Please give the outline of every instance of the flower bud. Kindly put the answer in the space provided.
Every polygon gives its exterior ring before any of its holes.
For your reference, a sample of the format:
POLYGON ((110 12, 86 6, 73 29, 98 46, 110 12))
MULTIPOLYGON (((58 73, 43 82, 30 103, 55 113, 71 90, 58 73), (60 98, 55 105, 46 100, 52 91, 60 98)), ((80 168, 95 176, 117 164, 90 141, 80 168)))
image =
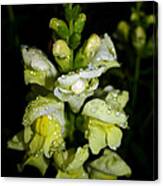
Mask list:
POLYGON ((79 33, 81 33, 83 31, 86 20, 86 15, 83 13, 79 14, 79 15, 74 24, 74 32, 79 33))
POLYGON ((144 47, 146 40, 146 34, 143 28, 144 27, 138 26, 134 31, 132 39, 132 43, 136 50, 138 51, 142 50, 143 46, 144 47))
POLYGON ((67 26, 65 22, 56 18, 52 18, 50 21, 49 27, 55 31, 57 35, 66 40, 68 39, 69 35, 69 31, 67 26))
POLYGON ((128 23, 125 21, 120 21, 118 25, 118 29, 117 27, 119 33, 126 42, 128 40, 129 30, 130 29, 128 23))
POLYGON ((88 59, 89 57, 89 59, 93 57, 99 48, 101 43, 101 41, 100 37, 96 34, 92 34, 87 41, 87 42, 84 48, 84 54, 85 54, 88 59))
POLYGON ((66 42, 63 40, 59 40, 55 42, 53 46, 52 52, 54 56, 56 61, 60 68, 62 72, 66 72, 70 71, 70 70, 72 66, 72 53, 66 42))
POLYGON ((96 34, 92 34, 90 37, 82 47, 77 54, 75 58, 75 64, 74 62, 75 68, 87 67, 86 66, 90 63, 92 56, 93 58, 95 54, 99 48, 101 43, 101 41, 100 37, 96 34))

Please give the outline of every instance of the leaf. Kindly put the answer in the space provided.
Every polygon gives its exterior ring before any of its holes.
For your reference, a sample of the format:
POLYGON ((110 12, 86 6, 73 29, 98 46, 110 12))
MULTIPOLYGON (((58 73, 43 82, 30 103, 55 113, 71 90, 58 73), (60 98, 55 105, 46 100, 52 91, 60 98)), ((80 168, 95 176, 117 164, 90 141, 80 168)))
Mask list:
POLYGON ((11 149, 23 151, 25 150, 24 135, 24 131, 21 131, 14 136, 13 137, 12 139, 7 142, 7 147, 11 149))
POLYGON ((89 166, 91 169, 95 169, 96 171, 101 172, 105 174, 107 174, 111 176, 127 176, 131 175, 131 170, 130 168, 118 154, 107 149, 106 149, 101 157, 93 161, 89 164, 89 166))
POLYGON ((33 155, 28 158, 25 162, 23 166, 28 165, 34 166, 34 167, 38 168, 42 175, 43 177, 44 175, 45 174, 49 164, 49 161, 48 160, 44 158, 43 154, 39 153, 41 154, 37 154, 33 156, 33 155))
POLYGON ((27 46, 22 46, 22 48, 21 49, 24 62, 24 73, 25 83, 28 84, 37 84, 46 88, 50 90, 52 90, 54 83, 55 80, 57 75, 57 71, 50 61, 48 59, 44 53, 40 50, 35 48, 30 48, 27 46))

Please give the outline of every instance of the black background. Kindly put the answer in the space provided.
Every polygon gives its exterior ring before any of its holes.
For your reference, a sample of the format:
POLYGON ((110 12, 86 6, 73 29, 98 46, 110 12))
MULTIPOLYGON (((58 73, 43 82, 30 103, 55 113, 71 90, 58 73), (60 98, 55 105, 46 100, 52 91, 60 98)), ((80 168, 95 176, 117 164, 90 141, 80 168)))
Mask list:
MULTIPOLYGON (((1 61, 2 93, 2 119, 1 123, 2 159, 1 161, 2 165, 2 176, 10 176, 39 177, 40 175, 35 168, 26 168, 23 173, 18 173, 16 165, 22 160, 23 153, 7 149, 6 146, 7 140, 11 138, 18 131, 23 128, 21 123, 25 107, 26 106, 25 97, 29 88, 24 83, 22 57, 21 59, 20 46, 22 44, 26 44, 30 46, 35 46, 43 50, 49 57, 51 60, 51 55, 49 49, 49 42, 51 38, 51 32, 48 26, 50 18, 55 17, 64 18, 63 9, 62 5, 49 4, 47 5, 20 5, 6 6, 4 4, 1 8, 1 40, 2 38, 1 52, 2 56, 1 61)), ((141 76, 142 80, 150 86, 143 86, 139 87, 137 106, 134 110, 133 118, 129 119, 130 132, 129 130, 124 133, 124 140, 119 151, 131 168, 133 173, 129 179, 148 180, 154 180, 157 176, 157 59, 153 60, 152 57, 148 62, 144 62, 143 69, 147 65, 151 67, 152 70, 148 77, 141 76), (148 120, 144 126, 143 124, 147 118, 148 120)), ((87 20, 83 35, 83 40, 89 37, 92 32, 101 35, 106 32, 111 36, 115 30, 118 22, 121 20, 129 20, 131 7, 136 3, 124 3, 95 3, 81 4, 82 10, 87 16, 87 20)), ((153 12, 153 2, 144 3, 145 11, 147 14, 153 12)), ((53 177, 54 173, 49 169, 49 170, 45 177, 53 177)), ((123 62, 123 54, 119 54, 117 50, 117 53, 120 57, 120 61, 123 62)), ((125 82, 125 86, 129 83, 125 82)), ((125 69, 125 63, 123 67, 125 69)))

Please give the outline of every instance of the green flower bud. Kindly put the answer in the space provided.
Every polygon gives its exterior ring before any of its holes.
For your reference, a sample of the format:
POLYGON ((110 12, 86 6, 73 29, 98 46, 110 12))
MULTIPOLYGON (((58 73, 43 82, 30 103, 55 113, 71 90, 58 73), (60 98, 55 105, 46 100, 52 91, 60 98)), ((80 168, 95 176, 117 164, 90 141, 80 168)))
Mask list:
POLYGON ((49 27, 55 31, 57 35, 66 40, 68 40, 69 35, 69 31, 67 26, 65 22, 56 18, 52 18, 50 21, 49 27))
POLYGON ((100 37, 96 34, 92 34, 85 44, 82 47, 77 54, 75 58, 75 64, 74 62, 75 68, 87 67, 86 66, 90 63, 91 59, 91 57, 92 59, 99 48, 101 43, 101 41, 100 37))
POLYGON ((139 16, 137 12, 133 12, 130 17, 130 20, 134 22, 137 21, 135 22, 139 21, 139 16))
POLYGON ((58 40, 54 43, 53 47, 52 52, 56 61, 59 66, 61 71, 63 72, 67 72, 71 70, 72 64, 72 52, 65 41, 63 40, 58 40))
POLYGON ((132 43, 136 50, 138 51, 142 50, 145 44, 146 40, 146 34, 144 29, 142 28, 144 27, 138 26, 134 31, 132 39, 132 43))
POLYGON ((125 21, 120 21, 118 25, 117 29, 119 33, 126 42, 128 40, 129 30, 130 29, 128 23, 125 21))
POLYGON ((86 19, 86 15, 83 13, 79 14, 79 15, 74 24, 74 32, 81 33, 83 30, 85 25, 86 19))
POLYGON ((72 49, 76 49, 79 45, 81 40, 81 34, 77 33, 73 33, 70 38, 69 42, 70 46, 72 49))
POLYGON ((101 41, 100 37, 96 34, 92 34, 87 41, 87 42, 84 48, 84 54, 85 54, 88 59, 89 57, 89 59, 93 57, 99 48, 101 43, 101 41))
POLYGON ((156 21, 156 19, 154 15, 150 15, 146 16, 146 21, 147 25, 154 24, 156 21))

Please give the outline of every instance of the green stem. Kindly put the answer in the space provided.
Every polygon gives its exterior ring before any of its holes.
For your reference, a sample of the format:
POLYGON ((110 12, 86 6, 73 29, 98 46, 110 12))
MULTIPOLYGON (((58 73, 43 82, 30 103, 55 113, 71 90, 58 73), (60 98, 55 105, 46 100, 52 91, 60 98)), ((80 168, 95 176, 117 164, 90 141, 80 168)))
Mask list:
POLYGON ((133 107, 134 107, 137 100, 136 101, 137 97, 137 94, 139 82, 140 70, 140 65, 141 57, 140 53, 138 53, 136 59, 135 74, 134 79, 133 94, 133 107))

